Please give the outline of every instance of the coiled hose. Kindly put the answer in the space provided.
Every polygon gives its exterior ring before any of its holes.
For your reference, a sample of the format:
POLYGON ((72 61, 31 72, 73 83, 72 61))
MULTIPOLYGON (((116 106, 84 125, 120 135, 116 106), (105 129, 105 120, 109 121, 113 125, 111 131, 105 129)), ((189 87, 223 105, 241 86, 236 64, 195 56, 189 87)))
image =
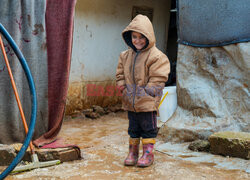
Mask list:
POLYGON ((26 60, 25 59, 22 53, 19 49, 15 42, 7 31, 1 23, 0 24, 0 33, 3 35, 10 45, 18 58, 25 72, 26 77, 28 81, 29 86, 31 95, 32 106, 31 117, 29 125, 29 130, 26 137, 24 142, 19 152, 12 162, 11 163, 0 175, 0 180, 4 179, 17 165, 20 162, 24 155, 28 147, 33 135, 36 121, 37 107, 37 100, 35 86, 31 73, 26 60))

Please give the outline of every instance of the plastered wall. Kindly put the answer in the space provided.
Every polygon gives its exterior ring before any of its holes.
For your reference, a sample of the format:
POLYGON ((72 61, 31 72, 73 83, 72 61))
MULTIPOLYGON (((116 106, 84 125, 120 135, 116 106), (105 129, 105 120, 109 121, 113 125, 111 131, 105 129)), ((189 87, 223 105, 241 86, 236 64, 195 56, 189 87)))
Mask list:
POLYGON ((126 50, 127 48, 121 36, 122 30, 128 25, 131 20, 133 6, 144 6, 152 8, 154 9, 153 17, 153 24, 157 41, 157 47, 164 52, 166 48, 166 30, 168 29, 170 1, 168 0, 77 0, 75 15, 73 44, 71 68, 70 81, 70 85, 68 95, 67 108, 71 113, 75 109, 81 109, 89 106, 92 104, 98 104, 103 106, 117 102, 117 98, 108 97, 109 99, 106 104, 102 102, 107 98, 103 97, 96 97, 100 100, 93 100, 93 96, 89 101, 86 92, 86 85, 91 84, 114 85, 115 75, 116 68, 120 52, 126 50))

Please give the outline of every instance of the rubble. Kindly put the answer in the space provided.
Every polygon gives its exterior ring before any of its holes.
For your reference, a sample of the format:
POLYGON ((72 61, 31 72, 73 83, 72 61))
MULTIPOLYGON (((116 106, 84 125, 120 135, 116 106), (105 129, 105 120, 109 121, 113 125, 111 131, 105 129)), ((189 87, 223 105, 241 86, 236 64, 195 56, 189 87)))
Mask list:
POLYGON ((189 144, 188 149, 192 150, 193 151, 200 151, 209 152, 210 148, 210 144, 209 141, 205 140, 198 140, 194 141, 189 144))
POLYGON ((74 113, 70 115, 71 117, 72 118, 76 118, 76 117, 80 118, 79 117, 84 119, 86 117, 91 119, 95 119, 99 118, 104 115, 111 113, 115 113, 121 111, 123 111, 121 104, 117 104, 117 105, 106 107, 103 108, 103 107, 97 105, 93 105, 92 108, 86 109, 85 109, 81 111, 74 112, 74 113))
POLYGON ((93 112, 97 113, 102 116, 103 115, 107 114, 108 112, 105 111, 102 107, 95 105, 93 105, 92 108, 93 108, 93 112))

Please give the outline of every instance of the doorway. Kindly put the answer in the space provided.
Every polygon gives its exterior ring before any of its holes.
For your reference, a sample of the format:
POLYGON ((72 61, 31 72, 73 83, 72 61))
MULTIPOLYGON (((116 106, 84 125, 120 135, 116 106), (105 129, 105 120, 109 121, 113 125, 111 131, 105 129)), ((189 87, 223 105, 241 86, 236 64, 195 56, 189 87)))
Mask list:
POLYGON ((171 2, 170 19, 168 33, 168 37, 167 48, 166 53, 169 59, 171 67, 171 71, 169 75, 168 81, 165 84, 165 86, 175 86, 176 84, 176 71, 177 57, 178 47, 177 38, 178 40, 177 29, 176 19, 177 13, 176 4, 176 0, 172 0, 171 2))

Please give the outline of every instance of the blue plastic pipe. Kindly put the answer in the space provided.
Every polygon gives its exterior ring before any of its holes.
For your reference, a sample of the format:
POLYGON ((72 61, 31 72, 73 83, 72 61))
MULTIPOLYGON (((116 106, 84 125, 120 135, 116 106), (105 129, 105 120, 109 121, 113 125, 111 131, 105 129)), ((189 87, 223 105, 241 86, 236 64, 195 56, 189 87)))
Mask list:
POLYGON ((37 107, 37 102, 35 86, 31 73, 26 60, 25 59, 22 53, 18 47, 15 42, 7 31, 1 23, 0 24, 0 33, 3 35, 10 45, 18 58, 25 72, 26 77, 28 81, 29 86, 31 95, 32 105, 31 117, 29 125, 29 130, 26 137, 24 142, 19 152, 12 162, 0 175, 0 180, 4 179, 17 165, 20 162, 24 155, 28 147, 33 135, 36 121, 37 107))

